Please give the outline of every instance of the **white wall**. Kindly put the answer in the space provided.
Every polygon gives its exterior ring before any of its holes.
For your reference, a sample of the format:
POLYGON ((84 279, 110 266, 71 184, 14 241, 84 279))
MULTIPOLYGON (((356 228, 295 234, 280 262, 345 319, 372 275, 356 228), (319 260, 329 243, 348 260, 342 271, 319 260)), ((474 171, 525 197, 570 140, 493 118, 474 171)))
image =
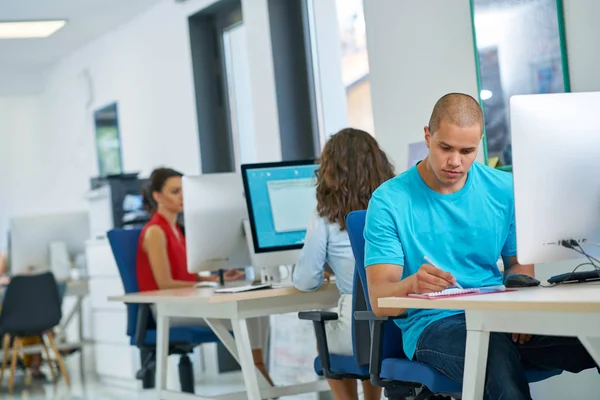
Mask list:
POLYGON ((44 81, 44 73, 37 73, 10 71, 0 69, 0 97, 7 97, 39 94, 43 89, 44 81))
POLYGON ((257 141, 254 129, 254 114, 253 109, 251 83, 249 75, 246 29, 242 23, 226 31, 223 36, 225 59, 227 74, 228 93, 230 106, 230 115, 232 127, 236 167, 239 171, 241 164, 257 162, 258 157, 257 150, 257 141))
POLYGON ((443 95, 449 92, 463 92, 478 98, 469 0, 376 0, 364 0, 364 6, 370 67, 370 76, 376 137, 395 164, 398 173, 407 169, 409 143, 423 140, 423 127, 427 124, 435 102, 443 95))
POLYGON ((0 171, 0 187, 2 188, 0 196, 0 251, 5 250, 7 242, 6 235, 8 228, 9 217, 14 209, 18 212, 25 206, 34 208, 43 206, 43 196, 39 195, 34 188, 27 183, 35 181, 36 167, 34 160, 40 157, 40 148, 34 139, 38 131, 38 98, 34 96, 25 96, 0 97, 0 171))
POLYGON ((348 116, 346 90, 342 77, 342 53, 336 5, 336 0, 310 0, 307 5, 311 16, 311 40, 313 63, 313 70, 315 78, 317 110, 319 121, 320 143, 322 147, 330 136, 348 126, 348 116))
POLYGON ((279 123, 275 85, 274 68, 268 8, 268 0, 242 0, 242 9, 247 41, 248 66, 250 79, 251 94, 253 105, 254 134, 258 143, 257 150, 258 161, 281 161, 281 143, 279 131, 279 123))
MULTIPOLYGON (((84 196, 89 188, 89 179, 98 173, 94 140, 93 111, 115 101, 118 105, 124 170, 128 172, 139 171, 146 177, 155 166, 166 165, 190 174, 200 173, 200 156, 188 24, 188 17, 214 2, 214 0, 190 0, 181 4, 171 0, 164 0, 133 20, 68 56, 47 72, 44 85, 40 83, 36 118, 30 117, 34 127, 20 120, 11 119, 28 135, 19 136, 15 145, 29 158, 15 157, 12 164, 14 181, 28 183, 20 187, 10 186, 16 200, 7 213, 51 212, 85 208, 84 196)), ((254 114, 254 129, 261 145, 257 147, 258 161, 278 161, 281 155, 273 72, 268 67, 271 48, 266 0, 243 0, 254 114)), ((10 122, 0 121, 0 140, 6 140, 3 126, 10 122)), ((22 86, 24 93, 31 89, 27 86, 22 86)), ((8 113, 13 114, 10 108, 2 107, 8 113)))
MULTIPOLYGON (((77 151, 78 155, 76 162, 82 173, 71 172, 78 181, 86 180, 97 173, 92 115, 93 111, 114 101, 118 102, 119 121, 122 143, 123 163, 125 171, 140 171, 144 174, 149 173, 155 166, 164 164, 189 173, 199 173, 200 164, 187 19, 185 9, 174 2, 164 1, 129 23, 99 39, 62 61, 49 75, 47 86, 42 96, 44 113, 43 117, 50 129, 61 133, 59 146, 67 154, 77 151)), ((208 1, 195 1, 196 5, 208 1)))

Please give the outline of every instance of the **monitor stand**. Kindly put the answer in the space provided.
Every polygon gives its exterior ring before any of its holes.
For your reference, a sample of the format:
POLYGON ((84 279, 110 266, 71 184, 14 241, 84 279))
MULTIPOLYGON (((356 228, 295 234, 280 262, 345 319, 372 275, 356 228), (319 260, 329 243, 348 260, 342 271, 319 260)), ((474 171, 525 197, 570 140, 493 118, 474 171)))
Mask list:
POLYGON ((270 283, 277 284, 282 282, 275 282, 268 277, 276 277, 277 273, 274 269, 279 269, 280 266, 288 266, 288 273, 291 275, 283 278, 291 278, 292 266, 297 263, 297 261, 300 255, 300 250, 290 250, 261 253, 255 253, 251 227, 248 219, 244 219, 243 223, 246 240, 250 257, 251 264, 254 268, 256 274, 260 274, 261 278, 261 283, 270 283))

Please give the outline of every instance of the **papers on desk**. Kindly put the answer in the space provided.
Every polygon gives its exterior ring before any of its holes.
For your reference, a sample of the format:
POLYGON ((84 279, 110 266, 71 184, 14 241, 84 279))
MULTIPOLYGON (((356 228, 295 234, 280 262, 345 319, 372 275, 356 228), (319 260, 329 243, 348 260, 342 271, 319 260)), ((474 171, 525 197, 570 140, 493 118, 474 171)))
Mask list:
POLYGON ((254 285, 250 284, 252 285, 247 285, 234 287, 230 287, 217 289, 216 288, 215 293, 234 293, 245 292, 255 290, 271 288, 271 284, 262 284, 254 285))
POLYGON ((420 294, 409 294, 409 297, 414 297, 432 299, 443 297, 452 297, 468 295, 497 293, 506 291, 504 284, 499 286, 486 287, 478 288, 466 288, 468 289, 450 288, 439 292, 435 292, 420 294))

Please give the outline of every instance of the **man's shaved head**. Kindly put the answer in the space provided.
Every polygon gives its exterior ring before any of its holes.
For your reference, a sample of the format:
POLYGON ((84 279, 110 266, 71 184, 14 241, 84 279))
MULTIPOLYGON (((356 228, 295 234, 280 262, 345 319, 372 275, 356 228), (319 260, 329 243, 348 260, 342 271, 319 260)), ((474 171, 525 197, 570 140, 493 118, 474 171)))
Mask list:
POLYGON ((440 98, 435 105, 429 121, 429 129, 432 135, 438 130, 442 122, 445 122, 463 128, 476 126, 480 127, 483 133, 484 123, 482 110, 477 101, 472 97, 466 94, 458 93, 449 93, 440 98))

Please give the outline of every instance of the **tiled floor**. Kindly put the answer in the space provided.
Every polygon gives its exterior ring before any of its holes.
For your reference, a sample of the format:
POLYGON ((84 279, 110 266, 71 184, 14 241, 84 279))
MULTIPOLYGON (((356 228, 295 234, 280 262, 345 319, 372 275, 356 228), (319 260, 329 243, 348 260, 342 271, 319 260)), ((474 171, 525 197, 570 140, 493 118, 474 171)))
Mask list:
MULTIPOLYGON (((62 380, 55 384, 47 384, 35 382, 30 385, 24 385, 24 375, 20 374, 16 376, 14 395, 7 394, 7 378, 5 377, 0 394, 0 399, 15 400, 40 400, 44 399, 61 400, 156 400, 155 394, 151 391, 133 390, 128 390, 105 386, 96 380, 93 375, 80 376, 78 354, 68 357, 72 383, 70 390, 62 380)), ((244 387, 241 372, 220 374, 217 378, 201 382, 197 387, 196 392, 206 396, 243 391, 244 387)), ((285 400, 329 399, 329 396, 306 395, 286 397, 285 400)))

